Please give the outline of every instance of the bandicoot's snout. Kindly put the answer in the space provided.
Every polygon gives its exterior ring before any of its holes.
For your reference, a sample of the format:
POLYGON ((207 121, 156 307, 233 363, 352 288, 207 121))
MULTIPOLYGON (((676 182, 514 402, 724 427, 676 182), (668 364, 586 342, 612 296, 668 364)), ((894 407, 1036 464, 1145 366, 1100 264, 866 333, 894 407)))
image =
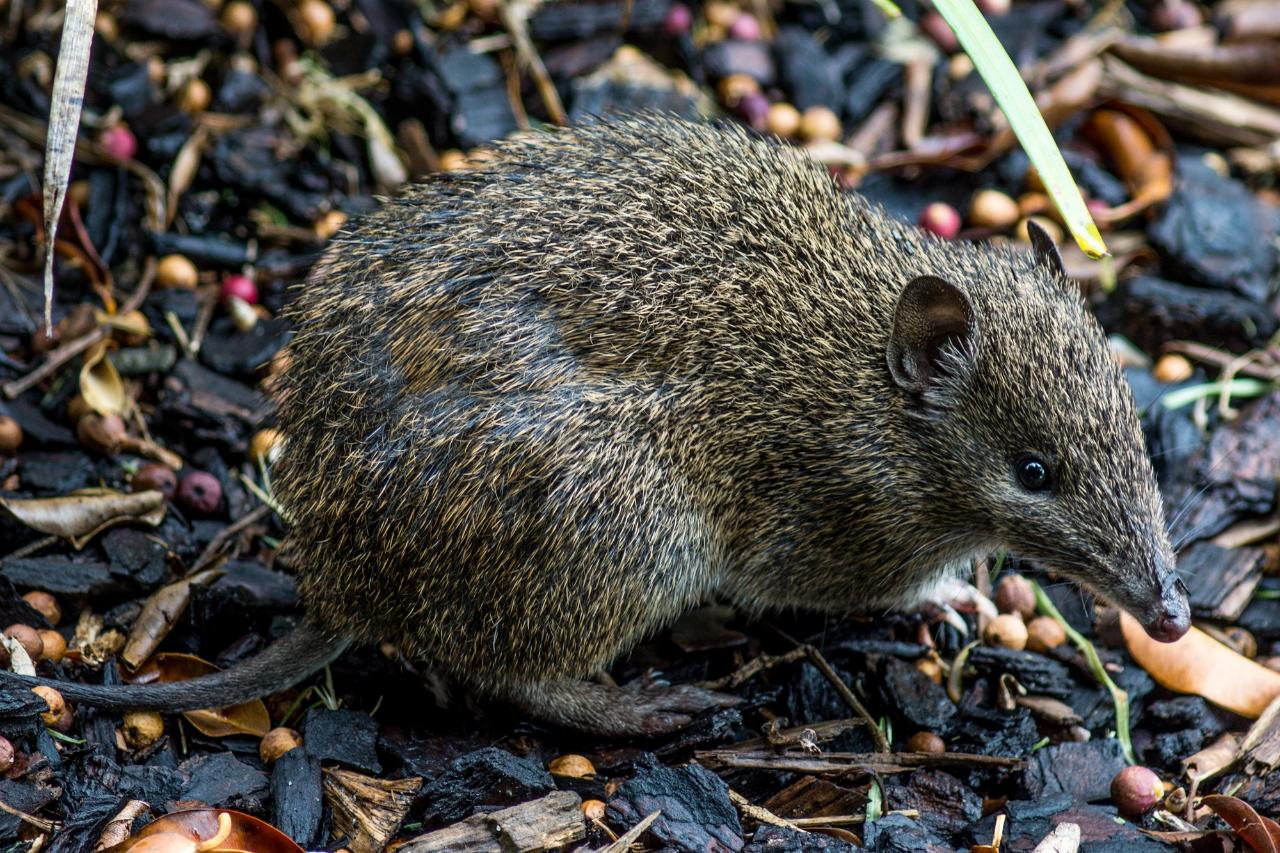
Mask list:
POLYGON ((1187 589, 1181 580, 1175 577, 1170 577, 1164 583, 1159 602, 1152 607, 1152 614, 1144 622, 1144 628, 1150 637, 1158 641, 1167 643, 1176 641, 1186 634, 1190 627, 1191 616, 1187 589))

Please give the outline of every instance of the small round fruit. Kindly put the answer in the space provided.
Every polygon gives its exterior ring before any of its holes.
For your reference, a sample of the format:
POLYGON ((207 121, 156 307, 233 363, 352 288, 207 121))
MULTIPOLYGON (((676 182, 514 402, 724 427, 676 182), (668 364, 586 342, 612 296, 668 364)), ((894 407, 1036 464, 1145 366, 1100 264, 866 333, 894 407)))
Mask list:
POLYGON ((258 288, 252 278, 242 274, 235 274, 226 277, 223 281, 220 290, 221 299, 225 300, 233 296, 238 298, 251 305, 257 304, 259 296, 258 288))
POLYGON ((174 498, 178 485, 177 475, 172 469, 165 465, 158 463, 149 463, 140 467, 131 479, 130 485, 132 492, 138 492, 151 490, 160 491, 167 500, 174 498))
POLYGON ((746 95, 760 92, 760 85, 754 78, 747 74, 735 73, 726 76, 719 81, 716 88, 717 94, 722 103, 732 108, 746 95))
POLYGON ((47 726, 63 731, 70 726, 71 716, 71 711, 60 692, 51 687, 41 685, 31 689, 48 704, 49 710, 40 714, 42 722, 47 726))
POLYGON ((596 770, 590 761, 582 755, 574 754, 566 754, 551 760, 548 765, 549 772, 556 775, 582 779, 594 777, 596 770))
POLYGON ((161 257, 157 264, 155 282, 160 288, 171 288, 194 289, 198 282, 198 269, 185 255, 172 254, 161 257))
POLYGON ((42 629, 37 632, 42 644, 42 650, 41 659, 56 663, 60 662, 66 654, 67 646, 65 638, 57 631, 50 629, 42 629))
POLYGON ((211 102, 212 94, 209 85, 201 79, 193 78, 186 83, 182 90, 179 101, 180 108, 187 113, 199 113, 207 110, 211 102))
POLYGON ((968 219, 973 226, 997 229, 1005 229, 1016 223, 1021 215, 1016 201, 1006 194, 996 190, 987 189, 977 192, 972 200, 968 219))
POLYGON ((800 125, 799 134, 805 141, 831 141, 838 140, 842 135, 842 127, 838 116, 829 108, 822 106, 812 106, 802 112, 800 125))
POLYGON ((92 411, 83 415, 77 420, 76 431, 78 439, 87 448, 103 455, 110 455, 116 452, 127 435, 127 430, 123 420, 118 414, 102 415, 92 411))
POLYGON ((138 148, 137 139, 129 128, 123 124, 117 124, 103 130, 98 136, 98 143, 111 159, 122 162, 132 160, 136 155, 138 148))
POLYGON ((605 814, 606 809, 606 805, 603 801, 595 799, 589 799, 582 802, 581 807, 584 817, 589 820, 595 821, 602 820, 605 814))
POLYGON ((155 743, 164 733, 164 720, 158 712, 152 711, 131 711, 124 714, 122 721, 122 731, 125 742, 131 749, 138 750, 155 743))
POLYGON ((220 19, 223 26, 234 35, 241 37, 248 37, 256 30, 258 21, 257 11, 254 6, 244 0, 232 0, 223 7, 220 19))
POLYGON ((734 20, 727 30, 730 38, 743 41, 756 41, 762 37, 762 29, 758 19, 753 15, 747 12, 741 12, 734 20))
POLYGON ((14 453, 20 446, 23 439, 23 431, 16 420, 8 416, 0 416, 0 453, 14 453))
POLYGON ((16 752, 11 742, 5 736, 0 736, 0 775, 11 769, 16 759, 16 752))
POLYGON ((323 0, 303 0, 296 8, 296 21, 298 28, 298 34, 302 41, 310 47, 322 47, 331 40, 335 27, 335 15, 331 6, 323 0))
POLYGON ((919 225, 926 231, 947 240, 954 239, 960 231, 961 219, 957 210, 952 206, 942 202, 933 202, 926 206, 920 216, 919 225))
POLYGON ((984 632, 984 639, 988 645, 997 646, 1014 650, 1023 650, 1027 642, 1027 629, 1020 616, 1015 614, 1002 614, 989 622, 984 632))
POLYGON ((221 485, 217 478, 207 472, 196 470, 184 475, 179 482, 175 496, 178 503, 189 511, 198 515, 210 515, 216 512, 221 504, 222 494, 221 485))
POLYGON ((720 27, 726 30, 733 25, 741 11, 737 3, 720 0, 709 0, 703 7, 703 14, 709 24, 720 27))
POLYGON ((999 612, 1004 613, 1015 613, 1020 615, 1025 619, 1033 618, 1036 611, 1036 604, 1035 595, 1030 582, 1020 574, 1008 574, 1001 577, 994 592, 994 602, 999 612))
POLYGON ((277 727, 267 732, 259 743, 259 755, 264 764, 270 765, 283 755, 293 749, 302 745, 302 736, 295 730, 283 727, 277 727))
POLYGON ((955 53, 960 47, 958 39, 953 31, 942 15, 935 11, 930 11, 921 16, 919 27, 930 38, 946 53, 955 53))
POLYGON ((14 639, 21 645, 33 662, 40 660, 44 650, 43 642, 37 629, 23 624, 15 624, 8 627, 4 630, 5 636, 14 639))
POLYGON ((1066 642, 1067 638, 1066 632, 1058 622, 1049 616, 1039 616, 1027 623, 1027 648, 1036 652, 1044 653, 1056 648, 1066 642))
POLYGON ((1157 381, 1168 384, 1183 382, 1191 378, 1194 372, 1194 368, 1191 362, 1185 357, 1176 353, 1170 353, 1160 357, 1153 368, 1153 374, 1157 381))
POLYGON ((977 0, 977 4, 980 10, 987 16, 998 17, 1008 13, 1011 5, 1010 0, 977 0))
POLYGON ((799 132, 801 121, 801 114, 792 104, 785 102, 777 102, 770 105, 766 118, 766 129, 771 133, 783 138, 794 138, 799 132))
POLYGON ((762 92, 753 92, 745 95, 740 99, 736 107, 736 112, 749 126, 756 130, 765 130, 769 106, 768 98, 762 92))
POLYGON ((907 751, 934 754, 943 754, 946 750, 945 744, 941 737, 932 732, 922 731, 915 734, 908 739, 906 746, 907 751))
POLYGON ((663 32, 670 37, 677 37, 688 33, 692 27, 693 21, 693 14, 689 7, 680 3, 673 3, 669 8, 663 22, 663 32))
POLYGON ((54 596, 44 591, 34 590, 26 593, 22 596, 25 602, 44 617, 50 625, 55 626, 61 621, 62 613, 60 606, 54 596))
POLYGON ((269 463, 273 460, 282 439, 282 435, 278 429, 266 428, 255 433, 250 441, 250 459, 256 463, 269 463))
POLYGON ((1062 230, 1056 222, 1046 217, 1037 215, 1027 217, 1019 221, 1015 229, 1015 235, 1019 241, 1030 244, 1029 222, 1034 221, 1046 233, 1055 245, 1060 245, 1063 240, 1062 230))
POLYGON ((1146 767, 1135 765, 1123 769, 1113 778, 1110 788, 1111 798, 1122 815, 1132 818, 1139 817, 1159 803, 1164 793, 1164 785, 1157 775, 1146 767))

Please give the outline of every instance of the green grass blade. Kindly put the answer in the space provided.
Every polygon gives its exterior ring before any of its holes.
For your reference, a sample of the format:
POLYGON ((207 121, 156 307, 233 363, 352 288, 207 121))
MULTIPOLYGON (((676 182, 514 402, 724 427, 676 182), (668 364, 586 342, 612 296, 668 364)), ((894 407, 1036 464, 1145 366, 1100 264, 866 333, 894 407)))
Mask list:
POLYGON ((1040 112, 1014 64, 999 42, 987 21, 971 0, 934 0, 934 6, 947 22, 986 83, 1037 171, 1045 187, 1079 246, 1089 256, 1096 259, 1107 254, 1106 246, 1084 203, 1083 199, 1040 112))

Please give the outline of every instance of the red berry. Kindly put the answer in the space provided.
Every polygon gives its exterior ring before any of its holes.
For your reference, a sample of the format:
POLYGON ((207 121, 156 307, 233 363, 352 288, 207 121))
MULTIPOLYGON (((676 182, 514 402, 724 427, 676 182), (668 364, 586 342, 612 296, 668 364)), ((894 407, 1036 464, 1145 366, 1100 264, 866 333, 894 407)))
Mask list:
POLYGON ((941 202, 935 202, 928 205, 922 213, 919 222, 920 227, 929 232, 944 239, 954 239, 960 230, 961 218, 957 210, 949 205, 941 202))
POLYGON ((175 495, 177 488, 177 477, 174 471, 166 465, 155 463, 151 463, 141 466, 131 480, 131 490, 135 492, 154 490, 162 492, 166 499, 172 499, 175 495))
POLYGON ((1148 768, 1136 765, 1122 769, 1113 779, 1110 790, 1111 798, 1122 815, 1133 818, 1140 816, 1155 806, 1164 794, 1163 784, 1157 775, 1148 768))
POLYGON ((210 515, 217 511, 221 502, 221 485, 217 478, 205 471, 191 471, 180 479, 176 494, 176 501, 190 512, 201 515, 210 515))
POLYGON ((743 12, 737 16, 729 28, 728 33, 729 37, 736 40, 749 41, 759 40, 762 35, 761 27, 757 18, 749 13, 743 12))
POLYGON ((673 3, 667 13, 663 25, 664 32, 668 35, 674 37, 686 34, 692 28, 693 16, 688 6, 678 3, 673 3))
POLYGON ((125 161, 133 159, 137 152, 138 146, 136 138, 127 126, 119 123, 102 131, 99 137, 99 143, 106 151, 109 156, 118 161, 125 161))
POLYGON ((741 98, 736 107, 736 111, 741 118, 755 130, 765 130, 770 105, 766 96, 759 91, 747 93, 741 98))
POLYGON ((258 289, 253 280, 247 276, 240 274, 234 274, 225 278, 221 287, 221 297, 224 301, 233 296, 238 298, 251 305, 256 304, 258 300, 258 289))

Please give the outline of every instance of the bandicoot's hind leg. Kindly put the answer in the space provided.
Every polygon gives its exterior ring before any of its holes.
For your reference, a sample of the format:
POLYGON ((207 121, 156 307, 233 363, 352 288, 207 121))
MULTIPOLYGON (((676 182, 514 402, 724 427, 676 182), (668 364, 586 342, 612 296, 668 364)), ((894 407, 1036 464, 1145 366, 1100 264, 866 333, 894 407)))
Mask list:
POLYGON ((697 713, 708 710, 729 707, 739 702, 740 698, 688 685, 636 689, 610 686, 580 680, 562 679, 512 687, 502 692, 501 697, 530 715, 545 722, 604 736, 643 736, 669 733, 689 724, 697 713))

